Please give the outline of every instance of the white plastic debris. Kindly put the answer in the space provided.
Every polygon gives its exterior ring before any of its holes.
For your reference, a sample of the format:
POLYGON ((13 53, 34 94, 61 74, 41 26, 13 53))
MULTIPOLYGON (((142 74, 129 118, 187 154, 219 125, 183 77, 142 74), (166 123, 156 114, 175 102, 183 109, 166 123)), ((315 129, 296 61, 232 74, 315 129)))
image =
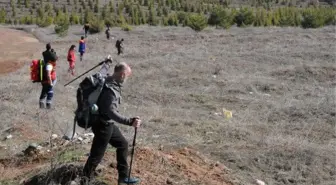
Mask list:
POLYGON ((51 137, 51 139, 55 139, 59 136, 56 134, 52 134, 51 137))
POLYGON ((83 135, 86 137, 94 137, 94 133, 87 133, 83 135))
POLYGON ((213 78, 216 78, 218 76, 214 75, 213 74, 213 78))
POLYGON ((11 135, 9 135, 5 137, 7 138, 5 139, 10 139, 14 136, 11 135))
POLYGON ((81 137, 76 138, 80 141, 83 141, 83 138, 81 137))
POLYGON ((262 181, 258 179, 256 179, 256 184, 259 185, 266 185, 265 182, 262 181))

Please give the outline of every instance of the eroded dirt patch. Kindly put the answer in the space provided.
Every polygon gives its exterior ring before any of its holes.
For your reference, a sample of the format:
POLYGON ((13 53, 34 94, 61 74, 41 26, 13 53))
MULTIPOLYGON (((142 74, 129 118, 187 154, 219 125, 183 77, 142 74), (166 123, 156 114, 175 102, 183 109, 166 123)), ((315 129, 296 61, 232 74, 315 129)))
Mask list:
MULTIPOLYGON (((217 162, 211 161, 204 157, 194 150, 189 148, 160 150, 144 147, 146 148, 137 148, 134 160, 132 174, 141 178, 141 184, 186 184, 190 185, 194 184, 215 185, 233 185, 229 179, 228 169, 222 164, 217 162)), ((77 162, 64 164, 50 171, 48 165, 52 158, 56 159, 58 154, 63 155, 65 151, 70 154, 75 151, 70 147, 66 148, 62 148, 62 152, 45 153, 38 156, 24 156, 8 159, 4 159, 0 160, 0 166, 2 167, 1 174, 5 174, 7 180, 15 179, 22 182, 27 185, 32 184, 36 185, 45 184, 47 178, 52 184, 54 182, 62 184, 66 184, 72 181, 79 182, 82 173, 82 169, 86 159, 84 151, 82 157, 78 158, 77 162), (25 176, 34 171, 42 171, 33 177, 27 179, 25 176), (14 176, 9 174, 11 169, 16 171, 14 176)), ((116 184, 117 178, 117 171, 115 162, 115 151, 108 151, 105 156, 102 162, 102 166, 98 171, 95 184, 116 184)))
POLYGON ((34 54, 40 51, 41 45, 38 40, 31 35, 23 31, 11 29, 0 28, 0 33, 1 37, 0 38, 0 75, 9 73, 15 71, 19 69, 23 66, 24 62, 31 61, 34 54))

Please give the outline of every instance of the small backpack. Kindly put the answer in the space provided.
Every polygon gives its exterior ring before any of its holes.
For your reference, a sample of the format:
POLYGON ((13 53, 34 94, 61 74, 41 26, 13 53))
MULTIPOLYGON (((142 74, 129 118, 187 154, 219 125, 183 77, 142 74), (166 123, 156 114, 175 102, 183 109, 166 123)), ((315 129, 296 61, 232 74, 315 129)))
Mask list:
POLYGON ((31 75, 30 74, 31 78, 31 81, 34 83, 38 82, 42 82, 43 80, 43 76, 44 66, 45 68, 44 63, 44 62, 41 58, 40 60, 34 59, 36 60, 32 60, 30 67, 31 75))
POLYGON ((96 104, 99 97, 104 86, 105 82, 105 77, 99 73, 98 73, 88 76, 79 84, 79 89, 78 87, 76 96, 77 100, 77 108, 75 112, 74 123, 73 135, 74 137, 76 125, 86 130, 91 127, 94 123, 98 121, 98 117, 99 113, 98 111, 99 107, 96 104))

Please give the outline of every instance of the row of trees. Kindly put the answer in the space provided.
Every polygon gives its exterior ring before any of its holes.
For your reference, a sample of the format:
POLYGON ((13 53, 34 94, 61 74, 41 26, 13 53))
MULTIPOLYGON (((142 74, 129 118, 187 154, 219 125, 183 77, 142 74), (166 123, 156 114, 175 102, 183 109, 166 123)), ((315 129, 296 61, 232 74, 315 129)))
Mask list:
POLYGON ((163 17, 159 17, 153 6, 149 6, 148 12, 143 11, 140 6, 135 6, 127 8, 128 17, 121 13, 117 14, 107 10, 110 7, 106 6, 98 15, 94 11, 87 10, 81 14, 75 13, 69 13, 63 9, 58 9, 54 15, 51 8, 47 9, 37 8, 36 16, 30 15, 24 16, 18 19, 6 19, 6 11, 2 8, 0 11, 0 23, 17 24, 36 24, 43 27, 53 24, 57 25, 55 28, 56 33, 65 34, 70 24, 83 24, 88 21, 92 26, 91 33, 100 32, 104 27, 104 25, 117 26, 121 26, 125 30, 129 30, 132 28, 127 25, 138 25, 142 24, 172 26, 188 26, 197 31, 202 30, 209 25, 227 29, 234 25, 241 27, 248 26, 301 26, 305 28, 316 28, 328 25, 336 25, 336 10, 332 8, 305 8, 303 9, 291 7, 286 7, 269 10, 262 8, 244 8, 238 9, 217 7, 207 16, 201 13, 194 13, 178 11, 169 13, 163 13, 163 17))

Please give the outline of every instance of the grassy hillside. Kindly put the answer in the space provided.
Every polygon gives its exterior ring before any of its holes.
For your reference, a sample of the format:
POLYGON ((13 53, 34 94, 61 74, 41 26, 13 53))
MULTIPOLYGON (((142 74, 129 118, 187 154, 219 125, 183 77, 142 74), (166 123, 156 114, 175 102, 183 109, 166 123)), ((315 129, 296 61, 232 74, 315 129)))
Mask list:
POLYGON ((220 0, 187 0, 127 0, 123 1, 111 0, 58 0, 54 1, 18 0, 14 0, 8 1, 2 0, 0 7, 0 23, 15 24, 37 24, 43 27, 53 24, 82 24, 89 21, 95 28, 94 32, 102 30, 105 23, 114 26, 138 25, 142 24, 172 26, 177 25, 189 26, 198 31, 204 29, 208 24, 220 27, 228 28, 233 25, 244 26, 254 25, 255 26, 297 26, 317 28, 326 25, 335 24, 335 18, 336 12, 334 8, 335 0, 321 1, 274 0, 260 0, 242 1, 220 0))
MULTIPOLYGON (((111 29, 112 36, 116 38, 125 38, 125 55, 117 56, 113 40, 106 40, 104 33, 89 35, 87 39, 88 49, 83 62, 76 62, 76 73, 81 74, 110 54, 118 61, 128 62, 133 70, 133 75, 124 87, 122 106, 120 112, 128 116, 140 115, 144 123, 138 134, 138 147, 154 147, 153 157, 158 147, 178 149, 191 147, 211 159, 225 165, 239 180, 235 184, 248 185, 259 179, 273 185, 310 185, 314 184, 333 185, 336 179, 335 165, 335 95, 335 27, 326 27, 318 29, 286 28, 240 28, 234 27, 225 31, 213 28, 197 33, 190 28, 137 26, 130 32, 121 31, 119 27, 111 29), (222 112, 223 108, 232 111, 233 115, 232 119, 226 119, 222 112)), ((55 105, 51 111, 38 109, 38 97, 41 85, 29 83, 29 62, 24 63, 24 67, 10 74, 1 76, 0 82, 0 131, 4 131, 1 136, 13 135, 12 139, 0 141, 0 156, 10 158, 25 148, 32 142, 45 142, 53 132, 61 136, 72 131, 73 117, 76 104, 75 93, 80 79, 66 87, 62 86, 75 77, 67 73, 68 65, 66 61, 67 51, 71 44, 77 44, 79 38, 83 33, 82 26, 70 26, 68 35, 62 38, 57 36, 52 27, 34 29, 34 33, 42 42, 50 42, 59 56, 58 69, 58 82, 55 88, 55 105)), ((151 184, 151 179, 158 179, 153 185, 161 185, 167 177, 183 185, 214 185, 208 180, 198 183, 200 179, 215 179, 218 169, 210 170, 210 165, 196 166, 202 161, 191 159, 172 164, 154 156, 153 160, 136 158, 134 172, 146 179, 143 184, 151 184), (179 173, 182 167, 190 170, 179 173)), ((14 61, 19 46, 25 49, 22 44, 8 45, 9 41, 2 41, 6 53, 13 52, 12 56, 14 61)), ((130 142, 134 133, 132 128, 120 125, 122 131, 130 142)), ((4 166, 6 174, 10 175, 22 166, 4 166)), ((80 156, 85 159, 90 146, 88 144, 80 156)), ((43 44, 33 58, 39 58, 44 48, 43 44)), ((116 172, 109 168, 107 173, 116 178, 116 172)), ((105 158, 106 162, 111 162, 114 158, 105 158)), ((0 174, 0 177, 11 177, 0 174)), ((84 165, 82 160, 78 165, 84 165)))

